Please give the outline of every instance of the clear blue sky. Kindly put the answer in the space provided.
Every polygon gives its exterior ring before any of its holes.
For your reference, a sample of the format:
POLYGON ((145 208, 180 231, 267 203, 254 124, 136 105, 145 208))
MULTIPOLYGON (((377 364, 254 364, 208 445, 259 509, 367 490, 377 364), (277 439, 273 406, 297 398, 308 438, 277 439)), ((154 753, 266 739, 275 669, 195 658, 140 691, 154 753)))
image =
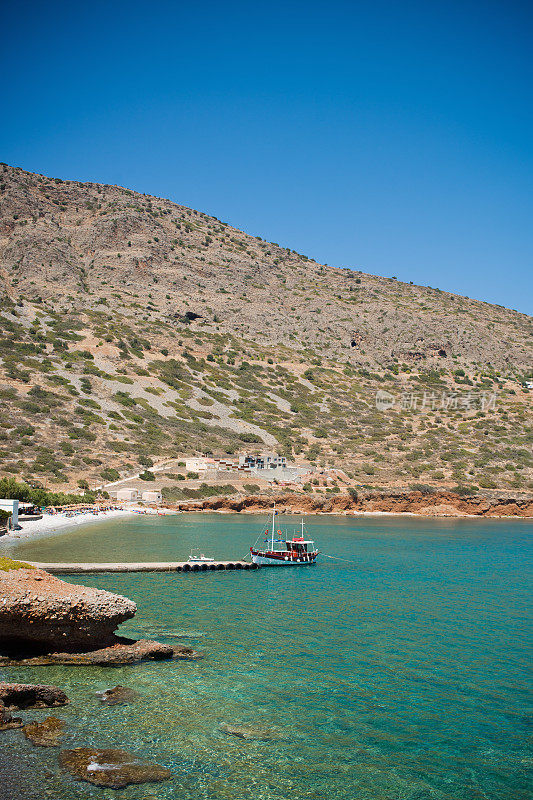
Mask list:
POLYGON ((119 184, 173 200, 214 215, 250 233, 290 247, 326 263, 411 280, 533 313, 532 60, 532 4, 509 1, 339 2, 160 2, 19 2, 4 6, 1 55, 3 123, 0 127, 0 160, 46 175, 119 184))

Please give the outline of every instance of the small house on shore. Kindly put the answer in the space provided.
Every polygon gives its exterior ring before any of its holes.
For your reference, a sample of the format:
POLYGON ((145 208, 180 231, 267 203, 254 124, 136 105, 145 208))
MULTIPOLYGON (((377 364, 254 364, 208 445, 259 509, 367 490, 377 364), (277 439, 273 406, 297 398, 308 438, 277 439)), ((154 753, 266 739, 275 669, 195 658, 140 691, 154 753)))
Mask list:
POLYGON ((135 488, 125 488, 116 490, 116 497, 117 501, 122 502, 137 502, 139 498, 139 491, 135 488))
POLYGON ((150 490, 142 492, 142 501, 149 503, 160 504, 162 501, 162 495, 161 491, 153 490, 150 490))

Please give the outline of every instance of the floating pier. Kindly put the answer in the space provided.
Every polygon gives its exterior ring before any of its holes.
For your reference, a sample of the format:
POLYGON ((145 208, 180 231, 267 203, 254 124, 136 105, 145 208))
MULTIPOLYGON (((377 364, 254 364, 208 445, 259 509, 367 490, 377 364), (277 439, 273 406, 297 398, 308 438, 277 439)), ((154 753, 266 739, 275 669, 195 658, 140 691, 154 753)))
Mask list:
POLYGON ((258 569, 257 564, 239 560, 233 561, 220 561, 197 563, 185 561, 181 562, 152 562, 122 563, 48 563, 28 561, 26 562, 37 568, 44 570, 52 574, 80 574, 113 573, 154 572, 188 572, 253 569, 258 569))

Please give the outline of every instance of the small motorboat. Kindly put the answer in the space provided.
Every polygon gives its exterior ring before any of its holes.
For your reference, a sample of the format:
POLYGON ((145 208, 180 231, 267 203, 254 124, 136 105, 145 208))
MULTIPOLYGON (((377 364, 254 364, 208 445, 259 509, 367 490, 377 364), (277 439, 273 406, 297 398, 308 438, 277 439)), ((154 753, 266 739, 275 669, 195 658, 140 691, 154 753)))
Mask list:
POLYGON ((188 563, 213 563, 216 559, 209 557, 205 556, 199 549, 193 548, 188 559, 188 563))

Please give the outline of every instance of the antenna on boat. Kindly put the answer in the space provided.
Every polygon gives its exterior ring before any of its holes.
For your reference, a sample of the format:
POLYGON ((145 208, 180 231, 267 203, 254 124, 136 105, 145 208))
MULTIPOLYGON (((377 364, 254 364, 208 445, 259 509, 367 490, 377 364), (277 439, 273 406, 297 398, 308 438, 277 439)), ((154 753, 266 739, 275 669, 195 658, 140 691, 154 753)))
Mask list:
POLYGON ((301 534, 303 539, 305 538, 304 533, 304 520, 302 516, 301 526, 302 530, 301 534))
POLYGON ((271 542, 271 549, 273 552, 274 548, 274 531, 275 521, 276 509, 275 504, 274 502, 272 517, 272 521, 271 542))

